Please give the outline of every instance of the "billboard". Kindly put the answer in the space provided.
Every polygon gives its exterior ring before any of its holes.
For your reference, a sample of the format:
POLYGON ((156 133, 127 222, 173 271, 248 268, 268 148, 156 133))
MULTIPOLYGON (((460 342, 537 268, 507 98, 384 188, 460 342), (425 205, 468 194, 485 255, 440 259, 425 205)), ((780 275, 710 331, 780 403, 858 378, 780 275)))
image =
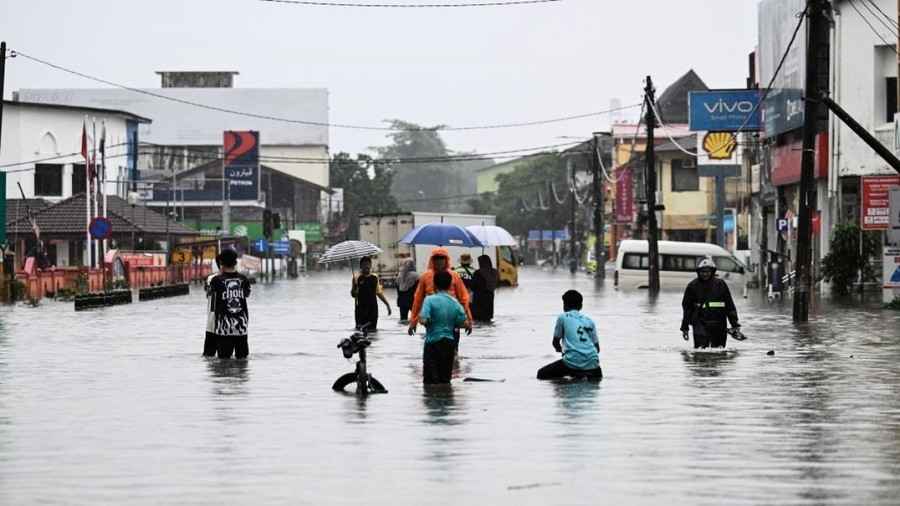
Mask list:
POLYGON ((891 189, 900 186, 900 176, 868 176, 862 177, 861 220, 861 226, 863 230, 889 230, 891 221, 890 208, 890 195, 891 189))
MULTIPOLYGON (((771 137, 803 126, 804 108, 802 96, 805 85, 805 60, 806 44, 805 29, 801 28, 769 93, 762 107, 763 129, 767 137, 771 137)), ((762 0, 759 5, 758 30, 759 81, 762 86, 768 86, 799 22, 798 14, 804 11, 807 0, 762 0)))
POLYGON ((260 189, 259 148, 259 132, 253 131, 224 131, 224 177, 228 182, 230 194, 230 200, 247 200, 258 201, 260 189))
POLYGON ((621 224, 632 223, 634 220, 634 189, 632 173, 630 167, 618 167, 615 172, 616 183, 615 206, 615 210, 616 222, 621 224))
POLYGON ((711 90, 709 91, 695 91, 689 92, 689 127, 691 131, 736 131, 740 129, 744 131, 755 131, 761 128, 759 101, 761 97, 761 90, 711 90))

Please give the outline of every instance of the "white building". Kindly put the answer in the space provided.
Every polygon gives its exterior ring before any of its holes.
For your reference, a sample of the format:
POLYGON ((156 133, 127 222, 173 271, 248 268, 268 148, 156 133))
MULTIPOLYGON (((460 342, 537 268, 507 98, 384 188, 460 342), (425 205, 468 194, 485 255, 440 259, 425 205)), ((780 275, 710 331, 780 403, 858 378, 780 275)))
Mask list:
POLYGON ((106 188, 109 193, 124 196, 130 168, 136 163, 138 125, 150 125, 149 119, 123 110, 42 103, 4 101, 2 137, 0 153, 0 166, 7 174, 6 199, 18 199, 22 197, 19 185, 27 198, 42 198, 49 201, 58 201, 85 191, 85 161, 81 154, 83 123, 88 122, 88 145, 93 146, 92 121, 96 123, 96 134, 99 139, 103 121, 106 125, 106 157, 107 161, 106 188))
MULTIPOLYGON (((842 0, 834 2, 834 29, 832 33, 832 97, 863 126, 889 148, 894 149, 895 128, 894 115, 897 110, 897 76, 898 66, 896 20, 880 22, 876 15, 897 13, 897 0, 872 0, 882 12, 864 8, 860 3, 842 0)), ((832 116, 830 127, 829 150, 832 172, 828 186, 829 208, 835 216, 833 222, 859 222, 860 176, 883 175, 897 175, 894 170, 840 120, 832 116)))
POLYGON ((160 71, 162 88, 141 90, 145 93, 122 89, 23 89, 16 94, 20 100, 122 109, 153 118, 153 124, 142 124, 140 131, 141 142, 156 146, 142 146, 139 168, 151 178, 168 173, 185 171, 222 156, 223 132, 227 130, 251 130, 259 132, 261 162, 285 174, 325 187, 329 187, 329 134, 327 125, 329 119, 328 90, 319 88, 260 89, 233 87, 233 77, 237 72, 228 71, 196 72, 160 71), (204 105, 210 108, 197 107, 184 102, 204 105), (224 112, 222 108, 238 113, 224 112))

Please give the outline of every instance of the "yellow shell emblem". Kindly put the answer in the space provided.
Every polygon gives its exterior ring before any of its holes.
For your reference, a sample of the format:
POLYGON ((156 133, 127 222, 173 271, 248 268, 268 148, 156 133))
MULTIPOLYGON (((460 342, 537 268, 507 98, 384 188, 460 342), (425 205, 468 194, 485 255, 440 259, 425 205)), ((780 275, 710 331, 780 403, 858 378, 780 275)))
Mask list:
POLYGON ((737 146, 737 141, 735 133, 725 132, 708 132, 703 139, 703 148, 706 152, 711 160, 728 160, 732 159, 733 154, 737 146))

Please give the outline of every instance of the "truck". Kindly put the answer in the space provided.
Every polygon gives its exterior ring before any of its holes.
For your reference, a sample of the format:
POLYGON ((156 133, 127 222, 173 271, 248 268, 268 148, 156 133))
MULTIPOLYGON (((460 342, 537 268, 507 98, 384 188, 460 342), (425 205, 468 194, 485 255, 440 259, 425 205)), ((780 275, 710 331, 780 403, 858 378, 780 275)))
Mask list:
MULTIPOLYGON (((380 247, 383 251, 373 262, 373 272, 377 274, 385 286, 395 286, 402 260, 414 258, 418 273, 425 272, 431 251, 436 246, 426 245, 409 246, 398 242, 415 227, 430 223, 447 223, 464 227, 476 225, 495 225, 496 217, 492 215, 482 215, 426 212, 401 212, 384 214, 372 214, 360 216, 359 238, 380 247)), ((477 268, 477 257, 484 254, 490 257, 494 266, 498 271, 501 285, 514 286, 518 285, 518 277, 516 256, 512 248, 507 246, 479 248, 468 248, 453 246, 445 246, 450 252, 453 265, 458 265, 459 256, 464 253, 469 253, 473 259, 473 264, 477 268)))

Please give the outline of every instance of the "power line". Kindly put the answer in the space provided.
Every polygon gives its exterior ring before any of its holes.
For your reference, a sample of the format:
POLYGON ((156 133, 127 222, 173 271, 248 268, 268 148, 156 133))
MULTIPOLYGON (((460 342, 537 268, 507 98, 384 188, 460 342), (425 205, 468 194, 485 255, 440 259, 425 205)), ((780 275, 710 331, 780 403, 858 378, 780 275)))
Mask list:
POLYGON ((897 20, 889 15, 885 12, 872 0, 868 0, 868 3, 875 9, 886 19, 892 23, 895 28, 900 29, 900 25, 897 20))
POLYGON ((882 35, 873 25, 869 19, 858 8, 853 0, 850 0, 849 3, 859 16, 865 23, 869 28, 884 44, 892 49, 894 53, 900 56, 900 54, 894 44, 889 43, 882 35))
POLYGON ((900 37, 898 33, 898 26, 896 21, 890 18, 871 0, 863 0, 862 4, 865 9, 875 17, 877 21, 896 37, 900 37), (887 21, 884 19, 887 18, 887 21))
POLYGON ((808 4, 802 12, 798 13, 799 20, 781 58, 763 94, 759 100, 738 129, 733 133, 732 142, 737 142, 738 135, 740 134, 749 122, 757 113, 761 105, 764 104, 774 85, 777 78, 780 73, 795 42, 799 32, 807 15, 808 4))
POLYGON ((29 60, 51 68, 96 82, 128 91, 189 106, 223 113, 272 121, 310 126, 327 127, 360 130, 396 132, 439 131, 466 131, 511 128, 541 125, 587 118, 635 108, 639 104, 635 104, 599 111, 540 120, 508 123, 462 126, 458 127, 448 126, 412 128, 397 128, 381 126, 361 125, 325 122, 287 118, 232 109, 174 97, 144 89, 136 88, 75 70, 32 56, 17 50, 17 55, 29 60))
POLYGON ((376 3, 372 4, 351 2, 333 2, 317 0, 259 0, 263 2, 322 7, 342 7, 365 8, 456 8, 483 7, 497 7, 531 5, 540 4, 557 3, 565 0, 519 0, 497 1, 455 4, 449 3, 422 3, 402 4, 376 3))
MULTIPOLYGON (((569 141, 571 142, 521 148, 517 148, 491 152, 479 153, 462 153, 455 155, 447 155, 423 157, 408 157, 386 158, 370 157, 367 161, 378 163, 423 163, 449 161, 463 161, 482 160, 499 155, 503 155, 535 151, 539 153, 548 150, 578 144, 585 141, 569 141)), ((273 162, 284 161, 301 161, 313 163, 327 163, 334 160, 334 158, 304 157, 276 156, 260 156, 261 160, 273 162)), ((196 152, 217 159, 221 159, 219 155, 214 155, 208 151, 196 148, 184 147, 184 150, 196 152)), ((145 142, 140 145, 155 147, 168 147, 167 145, 145 142)))

